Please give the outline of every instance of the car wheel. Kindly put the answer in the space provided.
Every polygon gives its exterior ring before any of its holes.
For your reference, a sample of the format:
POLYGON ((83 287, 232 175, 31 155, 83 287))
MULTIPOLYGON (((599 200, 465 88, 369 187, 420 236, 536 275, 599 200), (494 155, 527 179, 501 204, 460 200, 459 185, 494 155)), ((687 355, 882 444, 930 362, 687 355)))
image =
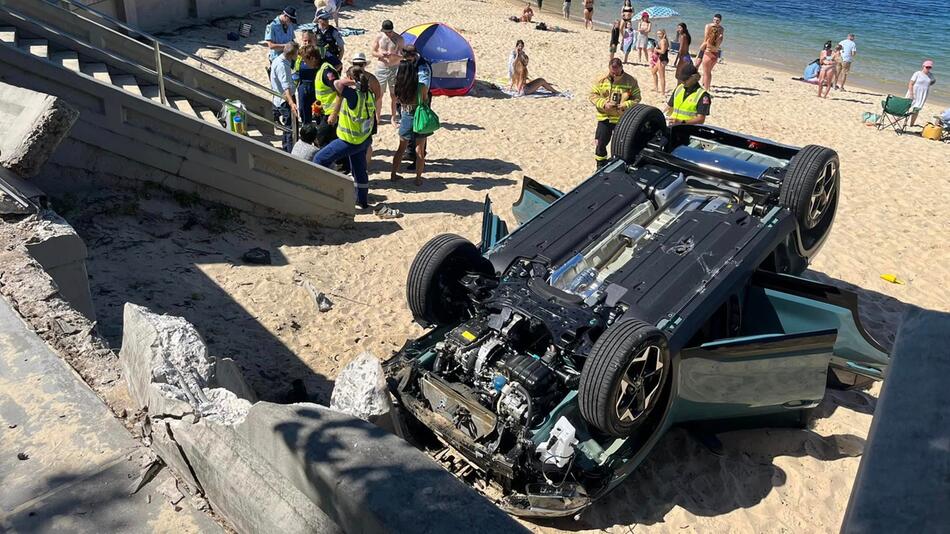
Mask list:
POLYGON ((669 375, 669 351, 665 336, 655 327, 637 319, 624 319, 612 325, 596 342, 581 373, 578 395, 580 411, 585 421, 606 434, 616 437, 628 437, 647 417, 656 405, 669 375))
POLYGON ((654 107, 642 104, 637 104, 622 115, 615 129, 612 141, 611 151, 613 156, 621 159, 631 165, 641 151, 659 130, 666 133, 667 129, 665 117, 660 110, 654 107))
POLYGON ((779 204, 791 210, 798 223, 802 250, 810 256, 822 244, 830 229, 834 218, 839 196, 840 180, 839 158, 834 150, 816 145, 808 145, 791 159, 787 168, 785 177, 780 187, 779 204))
POLYGON ((418 253, 410 266, 407 283, 407 301, 414 320, 424 326, 442 325, 461 318, 465 313, 467 306, 467 292, 460 282, 464 275, 471 272, 492 273, 490 264, 470 241, 455 234, 440 234, 426 243, 418 253))

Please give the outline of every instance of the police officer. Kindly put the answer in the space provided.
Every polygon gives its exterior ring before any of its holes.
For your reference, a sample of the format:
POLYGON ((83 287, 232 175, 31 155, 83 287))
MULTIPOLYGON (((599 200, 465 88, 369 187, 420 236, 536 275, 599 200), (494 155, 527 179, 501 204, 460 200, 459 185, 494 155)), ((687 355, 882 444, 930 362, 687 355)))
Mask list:
POLYGON ((607 162, 607 147, 610 142, 613 131, 621 116, 625 111, 641 101, 641 93, 636 79, 631 75, 624 72, 622 61, 618 58, 612 58, 609 63, 609 71, 607 75, 597 79, 592 88, 588 99, 596 107, 596 114, 597 126, 595 134, 596 145, 595 152, 595 158, 598 169, 607 162))
POLYGON ((288 6, 272 21, 266 26, 264 40, 269 48, 268 63, 268 75, 270 72, 270 65, 276 57, 282 54, 284 50, 284 45, 294 40, 297 21, 296 10, 293 6, 288 6))
POLYGON ((330 14, 327 12, 319 12, 316 17, 316 33, 318 40, 318 45, 320 48, 323 56, 332 55, 338 58, 342 59, 345 50, 343 37, 337 28, 329 24, 330 14))
POLYGON ((711 95, 699 84, 700 76, 696 67, 691 63, 682 63, 677 70, 676 79, 680 82, 671 95, 667 103, 666 113, 670 124, 703 124, 710 110, 711 102, 711 95))
POLYGON ((376 98, 370 87, 370 82, 362 67, 353 66, 348 69, 346 77, 335 82, 334 86, 339 95, 328 118, 331 124, 335 123, 337 138, 321 149, 314 158, 314 163, 328 167, 341 158, 348 158, 352 176, 356 185, 356 204, 359 209, 368 209, 368 192, 369 184, 367 170, 366 151, 370 145, 376 112, 376 98))

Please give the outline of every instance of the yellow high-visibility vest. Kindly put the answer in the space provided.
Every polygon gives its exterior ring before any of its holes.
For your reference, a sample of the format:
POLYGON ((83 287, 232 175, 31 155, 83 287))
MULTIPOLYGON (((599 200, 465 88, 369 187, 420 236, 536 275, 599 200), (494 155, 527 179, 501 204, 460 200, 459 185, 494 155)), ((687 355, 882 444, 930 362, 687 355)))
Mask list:
POLYGON ((697 112, 699 101, 707 93, 701 86, 688 96, 684 96, 686 91, 684 85, 680 84, 675 88, 673 96, 673 104, 670 118, 674 120, 687 121, 691 120, 697 116, 697 112))
POLYGON ((356 108, 350 108, 347 99, 342 97, 341 107, 337 129, 337 138, 354 145, 362 144, 371 134, 375 117, 375 95, 368 91, 364 93, 359 93, 356 108))
POLYGON ((335 89, 332 85, 326 85, 323 81, 324 73, 328 69, 338 74, 336 70, 328 62, 324 62, 321 66, 316 75, 314 82, 316 99, 320 102, 324 115, 329 115, 332 113, 335 101, 338 95, 335 89))

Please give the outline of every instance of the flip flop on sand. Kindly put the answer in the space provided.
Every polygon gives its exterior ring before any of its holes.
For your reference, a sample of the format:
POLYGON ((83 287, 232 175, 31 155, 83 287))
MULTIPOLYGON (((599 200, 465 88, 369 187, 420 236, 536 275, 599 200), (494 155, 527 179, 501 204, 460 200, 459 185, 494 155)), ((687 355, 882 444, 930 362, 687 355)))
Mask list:
POLYGON ((392 219, 399 218, 403 217, 403 213, 396 209, 384 205, 379 207, 375 210, 375 214, 381 219, 392 219))

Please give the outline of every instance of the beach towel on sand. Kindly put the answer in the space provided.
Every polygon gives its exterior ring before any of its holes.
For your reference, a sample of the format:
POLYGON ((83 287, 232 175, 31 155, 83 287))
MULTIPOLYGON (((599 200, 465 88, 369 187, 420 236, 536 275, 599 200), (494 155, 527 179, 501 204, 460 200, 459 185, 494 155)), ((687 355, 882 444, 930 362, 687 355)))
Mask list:
POLYGON ((570 91, 565 91, 558 94, 550 93, 543 89, 541 89, 533 94, 527 95, 520 94, 516 91, 508 89, 502 89, 501 91, 509 96, 514 98, 519 97, 535 98, 556 97, 561 97, 570 99, 574 98, 570 91))

